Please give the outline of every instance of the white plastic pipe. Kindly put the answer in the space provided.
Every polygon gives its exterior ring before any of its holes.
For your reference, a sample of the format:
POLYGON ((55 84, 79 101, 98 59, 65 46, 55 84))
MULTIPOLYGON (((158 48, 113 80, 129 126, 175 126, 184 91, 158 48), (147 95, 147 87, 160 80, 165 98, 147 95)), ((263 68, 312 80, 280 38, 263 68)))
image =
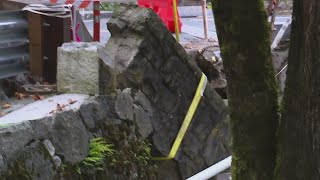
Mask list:
POLYGON ((232 157, 230 156, 223 160, 204 170, 193 176, 188 178, 187 180, 206 180, 211 178, 222 172, 231 167, 231 165, 232 157))

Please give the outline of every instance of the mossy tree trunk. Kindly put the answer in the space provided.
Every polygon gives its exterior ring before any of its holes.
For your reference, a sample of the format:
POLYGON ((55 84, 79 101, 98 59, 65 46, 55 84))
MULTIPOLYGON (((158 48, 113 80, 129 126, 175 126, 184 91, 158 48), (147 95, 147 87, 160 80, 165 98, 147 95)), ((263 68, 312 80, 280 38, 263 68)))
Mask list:
POLYGON ((231 122, 232 144, 232 179, 237 180, 271 180, 275 164, 276 144, 276 129, 278 121, 278 109, 277 92, 275 76, 271 58, 270 41, 270 32, 265 8, 262 0, 248 0, 244 1, 238 0, 212 0, 215 21, 221 50, 228 83, 228 93, 231 122))
POLYGON ((320 5, 319 0, 295 0, 294 3, 291 40, 289 53, 287 77, 286 88, 284 98, 284 105, 279 132, 279 153, 277 171, 277 179, 286 180, 316 180, 320 179, 320 28, 320 5))

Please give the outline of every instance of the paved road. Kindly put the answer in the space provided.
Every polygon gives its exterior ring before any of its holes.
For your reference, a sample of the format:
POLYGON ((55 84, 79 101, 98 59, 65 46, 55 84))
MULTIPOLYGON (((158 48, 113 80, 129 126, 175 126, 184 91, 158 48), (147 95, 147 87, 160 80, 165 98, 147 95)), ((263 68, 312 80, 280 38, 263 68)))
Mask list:
MULTIPOLYGON (((187 18, 181 18, 183 24, 182 29, 181 38, 181 42, 190 41, 194 39, 204 38, 203 25, 203 18, 201 17, 191 17, 187 18)), ((106 25, 109 19, 107 18, 103 18, 105 19, 101 19, 101 41, 102 43, 106 43, 110 36, 110 32, 107 29, 107 25, 106 25)), ((208 34, 210 39, 217 40, 216 29, 214 22, 213 16, 209 14, 208 19, 208 34)), ((275 24, 280 25, 275 27, 279 28, 277 29, 281 28, 281 25, 286 22, 289 18, 292 18, 289 16, 278 16, 277 18, 276 16, 275 24)), ((93 33, 93 21, 91 20, 85 20, 85 23, 88 29, 91 34, 93 33)))
MULTIPOLYGON (((182 42, 186 41, 190 41, 194 39, 204 38, 203 31, 203 24, 202 17, 196 17, 192 18, 181 18, 183 24, 182 29, 181 38, 180 38, 182 42)), ((103 18, 105 19, 101 19, 101 42, 105 44, 111 35, 107 28, 107 25, 106 25, 109 20, 108 18, 103 18)), ((216 36, 215 27, 213 19, 213 17, 209 17, 208 22, 209 26, 209 30, 208 35, 209 33, 209 38, 217 40, 216 36)), ((88 29, 91 34, 93 33, 93 21, 91 20, 86 20, 84 21, 88 29)))

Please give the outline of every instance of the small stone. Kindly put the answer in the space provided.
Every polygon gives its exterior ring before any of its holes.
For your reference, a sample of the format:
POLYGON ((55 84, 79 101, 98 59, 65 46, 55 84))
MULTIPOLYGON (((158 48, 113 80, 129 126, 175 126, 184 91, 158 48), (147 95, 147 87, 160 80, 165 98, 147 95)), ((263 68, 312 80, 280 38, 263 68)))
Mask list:
POLYGON ((62 162, 59 156, 53 156, 53 160, 55 165, 57 168, 61 166, 62 162))
POLYGON ((47 139, 43 141, 43 143, 50 154, 52 156, 54 156, 55 152, 55 149, 51 141, 47 139))
POLYGON ((138 130, 139 136, 140 134, 141 139, 145 139, 146 138, 152 133, 153 129, 151 122, 151 119, 147 112, 146 112, 141 108, 135 105, 134 104, 135 118, 135 123, 137 124, 138 130))
POLYGON ((136 93, 134 97, 135 103, 137 103, 139 105, 146 111, 150 114, 152 114, 152 106, 149 100, 145 95, 143 92, 140 91, 136 93))
POLYGON ((134 117, 133 108, 133 99, 131 96, 131 92, 127 90, 125 90, 123 91, 118 93, 118 95, 115 104, 115 109, 118 116, 122 119, 129 120, 133 121, 133 115, 134 117))

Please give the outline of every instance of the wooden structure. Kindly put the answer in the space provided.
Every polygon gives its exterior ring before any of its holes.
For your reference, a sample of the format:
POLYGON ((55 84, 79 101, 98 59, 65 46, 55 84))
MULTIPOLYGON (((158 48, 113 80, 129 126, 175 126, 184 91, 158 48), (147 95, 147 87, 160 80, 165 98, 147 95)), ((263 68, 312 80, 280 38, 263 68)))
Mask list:
POLYGON ((37 76, 42 77, 44 81, 51 83, 56 83, 57 61, 57 47, 61 46, 65 42, 71 42, 70 22, 70 18, 63 18, 46 16, 33 13, 29 13, 28 17, 29 23, 29 33, 30 45, 29 49, 30 55, 30 69, 31 73, 37 76))

